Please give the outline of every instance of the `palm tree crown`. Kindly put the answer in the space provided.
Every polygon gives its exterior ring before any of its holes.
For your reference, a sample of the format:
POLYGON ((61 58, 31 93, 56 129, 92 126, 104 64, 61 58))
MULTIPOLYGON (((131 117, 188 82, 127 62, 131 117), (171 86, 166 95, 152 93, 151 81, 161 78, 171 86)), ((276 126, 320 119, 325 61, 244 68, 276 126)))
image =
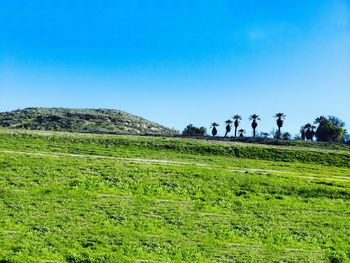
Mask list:
POLYGON ((277 113, 273 116, 276 118, 285 119, 286 115, 283 113, 277 113))
POLYGON ((242 120, 242 117, 241 116, 236 114, 237 115, 235 115, 232 117, 234 120, 240 122, 238 121, 242 120))
POLYGON ((252 114, 249 118, 249 120, 254 120, 252 121, 256 120, 254 121, 259 120, 260 120, 260 119, 259 115, 255 114, 252 114))
POLYGON ((304 129, 314 129, 317 128, 313 125, 309 123, 308 123, 304 125, 304 129))

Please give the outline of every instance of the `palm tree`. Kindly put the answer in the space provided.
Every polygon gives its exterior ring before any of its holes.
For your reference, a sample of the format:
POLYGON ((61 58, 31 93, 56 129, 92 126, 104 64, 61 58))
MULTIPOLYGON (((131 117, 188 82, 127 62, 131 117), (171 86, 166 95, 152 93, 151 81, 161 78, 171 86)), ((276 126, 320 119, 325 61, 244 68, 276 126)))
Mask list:
POLYGON ((244 138, 245 130, 243 129, 241 129, 237 132, 239 132, 239 138, 243 139, 244 138))
POLYGON ((250 121, 251 119, 252 123, 251 125, 253 129, 253 135, 254 139, 256 136, 257 120, 261 120, 260 119, 259 115, 255 114, 254 114, 250 116, 249 119, 250 121))
POLYGON ((241 119, 242 121, 242 117, 239 115, 235 115, 232 117, 235 121, 234 120, 235 134, 234 136, 236 139, 237 135, 237 129, 239 125, 240 121, 241 119))
POLYGON ((215 122, 214 121, 211 125, 212 129, 212 134, 214 138, 217 134, 217 131, 216 127, 217 127, 220 125, 215 122))
POLYGON ((224 137, 226 137, 229 132, 230 134, 231 130, 231 126, 233 122, 233 121, 229 119, 225 121, 226 125, 226 132, 224 137))
POLYGON ((274 117, 277 118, 277 121, 276 121, 278 128, 277 138, 279 139, 281 136, 281 128, 283 125, 283 120, 285 119, 286 115, 283 113, 276 113, 274 117))
POLYGON ((315 132, 314 129, 317 128, 313 125, 309 123, 308 123, 304 125, 305 135, 306 139, 309 140, 313 141, 313 137, 315 136, 315 132))

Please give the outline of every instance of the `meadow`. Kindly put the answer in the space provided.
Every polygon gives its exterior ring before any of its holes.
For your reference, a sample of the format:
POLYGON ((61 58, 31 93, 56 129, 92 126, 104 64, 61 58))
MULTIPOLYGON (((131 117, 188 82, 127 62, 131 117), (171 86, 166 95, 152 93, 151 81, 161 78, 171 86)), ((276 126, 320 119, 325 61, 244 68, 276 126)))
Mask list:
POLYGON ((280 146, 172 138, 28 131, 0 129, 0 262, 350 262, 350 147, 339 145, 332 147, 322 144, 295 144, 280 146))

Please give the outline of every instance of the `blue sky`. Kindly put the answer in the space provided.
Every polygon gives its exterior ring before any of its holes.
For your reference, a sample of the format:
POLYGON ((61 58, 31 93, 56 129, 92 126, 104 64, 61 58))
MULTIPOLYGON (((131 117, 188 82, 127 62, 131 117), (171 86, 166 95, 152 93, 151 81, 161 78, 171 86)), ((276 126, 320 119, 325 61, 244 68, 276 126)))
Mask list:
POLYGON ((350 120, 350 0, 297 0, 273 1, 247 0, 243 1, 225 0, 160 0, 96 1, 82 0, 38 1, 2 0, 0 11, 0 112, 33 106, 88 108, 115 108, 130 112, 171 127, 181 130, 189 123, 207 127, 214 121, 221 123, 234 114, 243 115, 242 129, 251 130, 247 117, 253 113, 258 113, 262 119, 257 130, 269 132, 275 126, 274 113, 283 112, 287 115, 284 130, 295 134, 304 123, 311 122, 319 115, 335 115, 344 120, 349 128, 350 120))

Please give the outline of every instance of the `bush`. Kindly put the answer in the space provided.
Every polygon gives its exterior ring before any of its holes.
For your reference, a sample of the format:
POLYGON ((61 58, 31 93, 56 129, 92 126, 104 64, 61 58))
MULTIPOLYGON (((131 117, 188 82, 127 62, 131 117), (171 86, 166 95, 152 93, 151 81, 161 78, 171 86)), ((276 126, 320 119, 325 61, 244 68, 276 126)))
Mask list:
POLYGON ((329 116, 328 118, 323 117, 325 116, 321 116, 315 120, 315 123, 318 123, 319 125, 317 129, 315 134, 317 138, 318 141, 329 142, 341 142, 345 139, 344 138, 346 132, 344 128, 345 124, 344 122, 337 118, 333 116, 329 116))
POLYGON ((189 124, 184 130, 182 133, 182 135, 187 136, 203 136, 207 135, 207 131, 205 127, 198 127, 200 128, 193 126, 195 125, 189 124))
POLYGON ((291 134, 287 132, 286 132, 282 134, 282 139, 285 140, 290 140, 291 136, 291 134))

